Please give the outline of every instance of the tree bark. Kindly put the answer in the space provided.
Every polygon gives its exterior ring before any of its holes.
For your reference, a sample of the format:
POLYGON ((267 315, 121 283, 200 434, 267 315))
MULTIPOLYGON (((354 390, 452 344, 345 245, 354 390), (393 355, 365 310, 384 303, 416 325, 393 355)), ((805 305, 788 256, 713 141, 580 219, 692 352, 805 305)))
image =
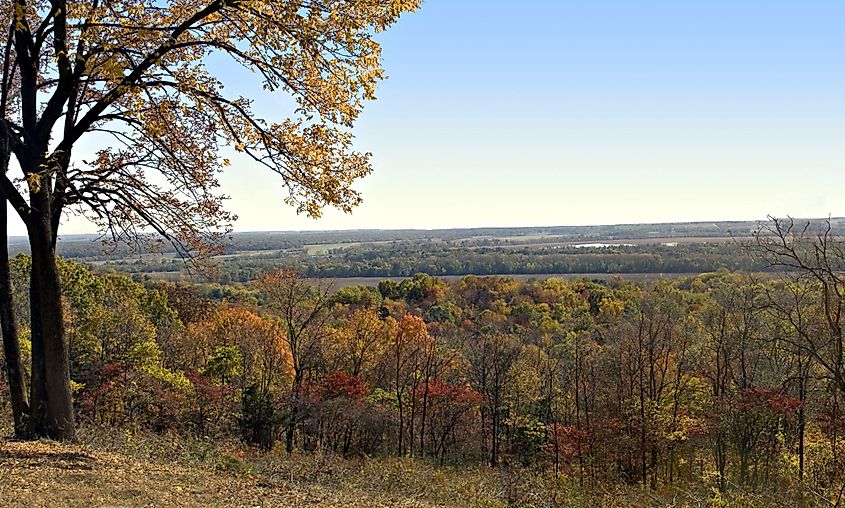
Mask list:
MULTIPOLYGON (((64 333, 60 283, 55 248, 55 236, 52 226, 51 199, 43 188, 41 192, 31 194, 32 211, 27 225, 32 257, 30 297, 32 333, 31 431, 34 436, 45 437, 62 441, 75 439, 75 423, 70 385, 68 344, 64 333)), ((49 188, 49 182, 43 184, 49 188)))
MULTIPOLYGON (((28 421, 29 406, 26 393, 26 386, 23 368, 21 364, 19 338, 12 300, 12 292, 8 249, 7 200, 4 196, 0 196, 0 329, 2 329, 4 358, 13 415, 15 437, 24 438, 28 435, 28 421)), ((8 167, 8 154, 3 165, 8 167)))
MULTIPOLYGON (((0 194, 0 330, 2 330, 5 366, 13 415, 14 435, 19 438, 23 438, 27 436, 29 406, 26 393, 26 385, 24 371, 20 357, 20 348, 18 332, 13 306, 11 280, 8 247, 8 201, 5 195, 0 194)), ((11 139, 4 124, 0 128, 0 170, 7 174, 12 152, 11 139)))

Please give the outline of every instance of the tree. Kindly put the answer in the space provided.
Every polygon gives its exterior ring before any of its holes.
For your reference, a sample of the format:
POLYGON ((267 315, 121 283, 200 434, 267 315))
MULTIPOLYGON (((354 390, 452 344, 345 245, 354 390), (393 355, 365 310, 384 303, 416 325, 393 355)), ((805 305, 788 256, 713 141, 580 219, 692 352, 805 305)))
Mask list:
POLYGON ((431 340, 424 322, 420 317, 407 314, 397 324, 394 339, 386 356, 392 381, 397 404, 399 423, 398 429, 397 452, 399 456, 404 456, 408 447, 412 452, 414 443, 413 426, 415 403, 414 393, 419 379, 417 375, 423 359, 423 351, 431 340), (406 427, 406 402, 411 404, 411 414, 406 427), (406 443, 405 436, 406 428, 410 433, 406 443))
MULTIPOLYGON (((719 476, 719 489, 724 492, 727 487, 726 469, 728 460, 727 443, 731 429, 724 421, 733 416, 731 412, 736 406, 737 394, 755 387, 759 382, 766 332, 762 318, 764 286, 749 276, 725 274, 702 276, 697 280, 708 290, 710 297, 700 310, 700 321, 705 338, 703 346, 709 364, 703 370, 703 376, 708 380, 716 406, 722 417, 716 418, 710 433, 716 465, 719 476)), ((739 442, 742 482, 746 481, 748 455, 752 449, 751 439, 734 439, 735 444, 739 442)))
POLYGON ((686 312, 682 294, 668 284, 656 283, 652 288, 635 292, 631 298, 633 309, 607 333, 616 339, 613 347, 616 358, 615 375, 618 381, 618 401, 620 412, 628 434, 628 444, 631 450, 626 467, 630 479, 639 478, 642 483, 656 490, 658 481, 658 460, 664 448, 668 447, 667 437, 677 425, 681 401, 687 388, 684 377, 692 334, 684 331, 682 318, 686 312))
POLYGON ((482 445, 490 465, 494 467, 498 465, 500 453, 502 425, 505 418, 505 389, 515 374, 513 368, 521 353, 522 348, 520 342, 513 336, 484 330, 472 335, 467 341, 465 354, 469 367, 469 376, 475 389, 485 397, 485 406, 482 413, 482 427, 485 434, 482 445), (489 453, 487 449, 487 434, 489 430, 490 439, 489 453), (489 420, 489 429, 486 424, 489 420))
MULTIPOLYGON (((29 405, 20 348, 16 318, 13 303, 13 292, 8 249, 7 218, 8 213, 6 199, 0 196, 0 326, 3 338, 3 354, 5 366, 5 373, 9 387, 13 418, 14 432, 16 437, 25 437, 28 432, 27 416, 29 412, 29 405)), ((8 167, 9 153, 0 150, 0 164, 4 168, 8 167)))
POLYGON ((360 376, 369 371, 377 362, 382 353, 386 349, 391 337, 395 335, 396 321, 390 317, 381 320, 376 309, 365 308, 354 310, 343 316, 337 328, 333 329, 332 338, 326 349, 335 370, 342 370, 353 376, 360 376))
POLYGON ((267 309, 272 317, 279 321, 290 354, 293 371, 292 401, 286 436, 286 449, 288 453, 293 452, 294 436, 300 415, 298 410, 304 382, 307 375, 315 370, 320 362, 324 340, 331 334, 325 323, 329 317, 328 307, 332 301, 329 295, 331 287, 314 285, 300 275, 290 270, 283 269, 261 277, 257 284, 267 302, 267 309))
POLYGON ((62 215, 69 207, 81 209, 115 241, 137 242, 147 230, 172 243, 182 255, 207 254, 227 230, 233 217, 223 209, 216 176, 229 162, 219 156, 219 148, 229 145, 280 176, 289 191, 286 201, 315 218, 326 205, 349 211, 361 200, 350 184, 371 171, 369 155, 354 152, 350 130, 365 101, 374 98, 375 85, 383 76, 379 47, 372 34, 388 27, 403 13, 417 9, 422 0, 377 0, 372 2, 263 0, 116 1, 84 0, 16 0, 0 7, 0 23, 7 29, 0 86, 0 163, 13 157, 24 177, 19 186, 2 167, 0 193, 15 209, 26 226, 33 260, 31 292, 32 338, 31 429, 35 435, 71 440, 75 427, 68 373, 68 346, 62 327, 61 289, 56 263, 56 240, 62 215), (257 74, 265 90, 288 92, 299 106, 294 117, 271 124, 252 112, 249 98, 226 96, 223 82, 203 65, 211 55, 220 55, 257 74), (86 161, 75 150, 82 139, 103 143, 103 149, 86 161))
MULTIPOLYGON (((220 388, 232 390, 242 399, 240 421, 243 439, 266 449, 272 448, 275 438, 275 428, 277 424, 273 403, 276 396, 289 384, 291 359, 286 342, 279 326, 275 323, 243 308, 225 306, 210 315, 207 320, 190 324, 183 340, 185 349, 179 352, 183 366, 201 372, 203 378, 219 384, 220 388)), ((196 416, 197 427, 202 433, 205 428, 205 411, 201 403, 196 416)))
POLYGON ((780 296, 770 292, 769 303, 776 314, 788 323, 794 332, 795 337, 785 337, 786 341, 799 352, 808 356, 822 367, 827 376, 841 392, 845 392, 845 241, 834 232, 829 218, 820 227, 811 223, 797 224, 791 218, 784 220, 772 218, 757 234, 757 241, 761 254, 770 266, 784 270, 791 279, 780 296))

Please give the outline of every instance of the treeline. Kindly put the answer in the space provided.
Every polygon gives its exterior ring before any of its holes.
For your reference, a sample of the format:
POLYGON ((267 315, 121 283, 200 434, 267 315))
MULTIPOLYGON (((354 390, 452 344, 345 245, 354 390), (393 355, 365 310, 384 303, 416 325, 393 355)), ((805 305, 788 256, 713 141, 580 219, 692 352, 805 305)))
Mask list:
POLYGON ((414 243, 395 244, 388 247, 364 246, 336 250, 325 256, 297 260, 299 269, 311 277, 408 277, 420 272, 435 275, 455 275, 617 273, 699 273, 724 268, 732 270, 757 271, 766 269, 766 265, 748 254, 748 245, 730 241, 709 243, 693 243, 670 246, 659 244, 578 248, 574 247, 468 248, 453 248, 435 243, 424 244, 414 243))
MULTIPOLYGON (((654 489, 677 484, 726 491, 750 488, 832 500, 845 488, 843 320, 842 251, 822 243, 800 248, 772 242, 764 252, 774 264, 792 264, 800 270, 792 280, 768 279, 725 271, 653 283, 574 281, 519 282, 505 277, 467 276, 455 284, 423 274, 401 282, 383 281, 378 288, 350 287, 335 292, 291 271, 272 272, 220 304, 204 298, 190 285, 158 282, 145 287, 121 274, 96 274, 73 262, 61 262, 75 404, 81 423, 194 434, 213 439, 237 437, 262 449, 330 450, 343 455, 411 455, 449 463, 520 464, 570 476, 586 485, 641 484, 654 489)), ((24 347, 28 326, 25 301, 28 259, 18 256, 12 265, 24 347)))
MULTIPOLYGON (((736 271, 759 272, 772 269, 766 262, 749 254, 753 245, 730 240, 708 243, 692 243, 673 245, 654 244, 579 248, 575 247, 457 247, 439 242, 400 242, 336 248, 322 255, 309 255, 305 253, 275 253, 268 255, 243 255, 216 259, 214 275, 205 280, 224 283, 249 282, 283 266, 315 278, 370 277, 411 277, 420 272, 435 276, 549 274, 700 273, 725 269, 736 271)), ((127 273, 146 274, 160 277, 167 274, 177 277, 186 269, 184 263, 176 258, 156 261, 137 259, 110 263, 105 266, 127 273)))

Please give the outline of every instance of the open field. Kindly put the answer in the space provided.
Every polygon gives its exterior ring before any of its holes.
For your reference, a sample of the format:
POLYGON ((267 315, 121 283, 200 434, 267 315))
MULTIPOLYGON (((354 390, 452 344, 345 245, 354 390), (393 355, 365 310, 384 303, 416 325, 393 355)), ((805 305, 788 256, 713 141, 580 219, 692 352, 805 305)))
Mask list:
POLYGON ((253 466, 234 456, 193 464, 105 451, 87 446, 42 442, 0 442, 0 507, 13 508, 198 507, 303 507, 307 506, 344 507, 417 507, 506 506, 493 476, 472 470, 449 474, 445 471, 398 461, 346 462, 330 457, 311 456, 284 460, 257 458, 253 466))
MULTIPOLYGON (((345 249, 362 245, 373 245, 371 246, 389 244, 393 241, 383 240, 377 240, 379 241, 363 242, 325 243, 320 243, 310 244, 303 246, 304 252, 309 255, 324 255, 335 249, 345 249)), ((436 239, 432 239, 432 241, 436 241, 436 239)))
MULTIPOLYGON (((531 248, 544 248, 548 249, 565 248, 582 248, 616 246, 633 246, 656 245, 672 246, 692 244, 713 243, 724 243, 733 242, 739 244, 751 242, 755 239, 749 236, 739 237, 676 237, 667 236, 651 238, 627 238, 601 239, 588 241, 573 241, 569 240, 559 241, 559 237, 547 237, 548 241, 538 242, 534 239, 527 239, 523 241, 516 237, 511 240, 503 241, 494 245, 504 249, 531 248)), ((491 245, 472 245, 468 247, 477 249, 489 247, 491 245)))

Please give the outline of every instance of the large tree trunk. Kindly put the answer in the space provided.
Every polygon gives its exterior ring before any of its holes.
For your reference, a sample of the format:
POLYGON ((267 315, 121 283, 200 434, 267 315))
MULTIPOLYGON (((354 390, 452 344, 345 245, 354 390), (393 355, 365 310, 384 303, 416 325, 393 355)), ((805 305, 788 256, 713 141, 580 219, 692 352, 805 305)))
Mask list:
POLYGON ((61 289, 56 261, 54 234, 51 222, 50 199, 45 192, 31 194, 33 214, 27 224, 32 257, 30 294, 32 333, 31 429, 34 436, 63 440, 72 440, 75 436, 75 424, 70 386, 68 345, 64 334, 61 289))
MULTIPOLYGON (((23 367, 21 363, 18 331, 13 308, 11 281, 8 250, 7 200, 4 196, 0 196, 0 328, 2 332, 6 374, 8 380, 13 417, 15 436, 19 438, 27 437, 28 432, 27 423, 29 408, 26 392, 26 387, 23 367)), ((7 167, 8 163, 8 155, 5 160, 7 167)))
MULTIPOLYGON (((21 365, 19 339, 12 298, 12 292, 8 248, 8 216, 7 199, 5 195, 0 194, 0 330, 2 330, 5 366, 13 414, 14 430, 15 436, 21 438, 27 435, 27 420, 29 409, 26 392, 26 386, 23 366, 21 365)), ((0 169, 5 175, 8 171, 11 154, 11 141, 5 126, 0 126, 0 169)))

